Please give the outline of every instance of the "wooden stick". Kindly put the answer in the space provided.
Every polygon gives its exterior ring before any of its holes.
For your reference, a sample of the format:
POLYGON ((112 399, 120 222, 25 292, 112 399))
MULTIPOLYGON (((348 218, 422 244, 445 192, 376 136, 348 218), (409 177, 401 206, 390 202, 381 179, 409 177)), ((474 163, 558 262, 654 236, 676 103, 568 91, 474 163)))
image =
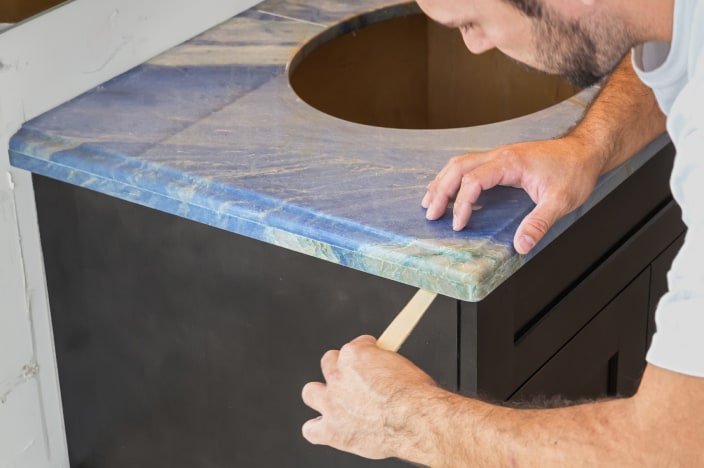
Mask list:
POLYGON ((380 348, 396 352, 402 345, 434 300, 437 294, 420 288, 407 304, 388 326, 378 339, 377 344, 380 348))

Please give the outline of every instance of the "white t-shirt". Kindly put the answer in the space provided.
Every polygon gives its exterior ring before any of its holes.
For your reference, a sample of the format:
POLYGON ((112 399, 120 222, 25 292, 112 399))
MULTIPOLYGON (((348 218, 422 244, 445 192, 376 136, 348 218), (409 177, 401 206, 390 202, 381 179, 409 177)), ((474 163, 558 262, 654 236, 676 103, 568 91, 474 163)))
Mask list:
POLYGON ((667 116, 667 128, 677 152, 670 182, 673 195, 683 211, 683 219, 688 229, 684 244, 673 263, 668 275, 669 292, 660 300, 656 313, 657 330, 647 356, 648 362, 659 367, 686 374, 704 377, 704 3, 700 0, 675 0, 673 36, 671 44, 648 43, 634 49, 633 63, 642 81, 654 90, 658 103, 667 116))

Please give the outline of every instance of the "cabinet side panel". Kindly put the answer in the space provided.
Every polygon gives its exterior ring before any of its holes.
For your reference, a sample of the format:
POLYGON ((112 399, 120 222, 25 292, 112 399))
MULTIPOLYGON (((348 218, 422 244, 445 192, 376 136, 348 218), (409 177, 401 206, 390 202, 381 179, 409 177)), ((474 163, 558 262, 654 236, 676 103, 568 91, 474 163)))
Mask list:
MULTIPOLYGON (((281 466, 403 466, 397 461, 370 462, 331 449, 309 445, 300 434, 301 424, 316 414, 302 403, 300 393, 305 382, 322 379, 318 363, 324 352, 362 334, 378 335, 414 293, 416 289, 92 192, 47 179, 35 178, 70 456, 72 465, 99 467, 140 466, 205 467, 234 466, 260 467, 281 466)), ((456 301, 439 297, 401 350, 447 388, 457 387, 456 301)))

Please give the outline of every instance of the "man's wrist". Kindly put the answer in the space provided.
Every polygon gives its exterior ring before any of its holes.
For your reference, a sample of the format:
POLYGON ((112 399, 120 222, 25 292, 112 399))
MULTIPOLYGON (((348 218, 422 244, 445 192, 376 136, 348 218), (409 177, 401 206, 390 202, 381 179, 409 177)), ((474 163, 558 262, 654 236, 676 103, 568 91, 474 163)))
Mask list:
POLYGON ((609 159, 613 152, 613 143, 607 138, 601 138, 592 132, 587 133, 578 127, 571 132, 561 138, 570 149, 570 155, 574 157, 578 157, 586 171, 593 172, 596 178, 606 172, 611 167, 609 159))
POLYGON ((458 411, 466 398, 436 386, 429 386, 421 389, 415 389, 398 396, 403 402, 397 402, 399 408, 403 408, 401 418, 405 420, 404 433, 400 434, 402 442, 398 444, 396 457, 424 466, 436 467, 449 466, 453 463, 449 459, 449 447, 455 445, 452 441, 454 438, 453 433, 463 430, 453 426, 458 411))

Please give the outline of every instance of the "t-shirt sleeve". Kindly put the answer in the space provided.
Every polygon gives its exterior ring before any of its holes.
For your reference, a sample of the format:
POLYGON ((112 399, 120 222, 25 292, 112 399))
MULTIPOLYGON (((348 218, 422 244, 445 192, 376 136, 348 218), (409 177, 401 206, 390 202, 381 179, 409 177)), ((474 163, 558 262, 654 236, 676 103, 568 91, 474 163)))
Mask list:
POLYGON ((660 300, 656 313, 656 331, 647 359, 651 364, 685 374, 704 377, 704 78, 704 66, 699 66, 688 84, 674 102, 668 121, 668 128, 677 151, 671 179, 671 186, 674 197, 682 209, 684 222, 688 226, 684 244, 676 257, 668 274, 668 293, 660 300))
POLYGON ((666 61, 670 51, 670 44, 663 42, 650 42, 641 44, 633 48, 631 58, 635 69, 639 71, 648 72, 658 68, 666 61))

